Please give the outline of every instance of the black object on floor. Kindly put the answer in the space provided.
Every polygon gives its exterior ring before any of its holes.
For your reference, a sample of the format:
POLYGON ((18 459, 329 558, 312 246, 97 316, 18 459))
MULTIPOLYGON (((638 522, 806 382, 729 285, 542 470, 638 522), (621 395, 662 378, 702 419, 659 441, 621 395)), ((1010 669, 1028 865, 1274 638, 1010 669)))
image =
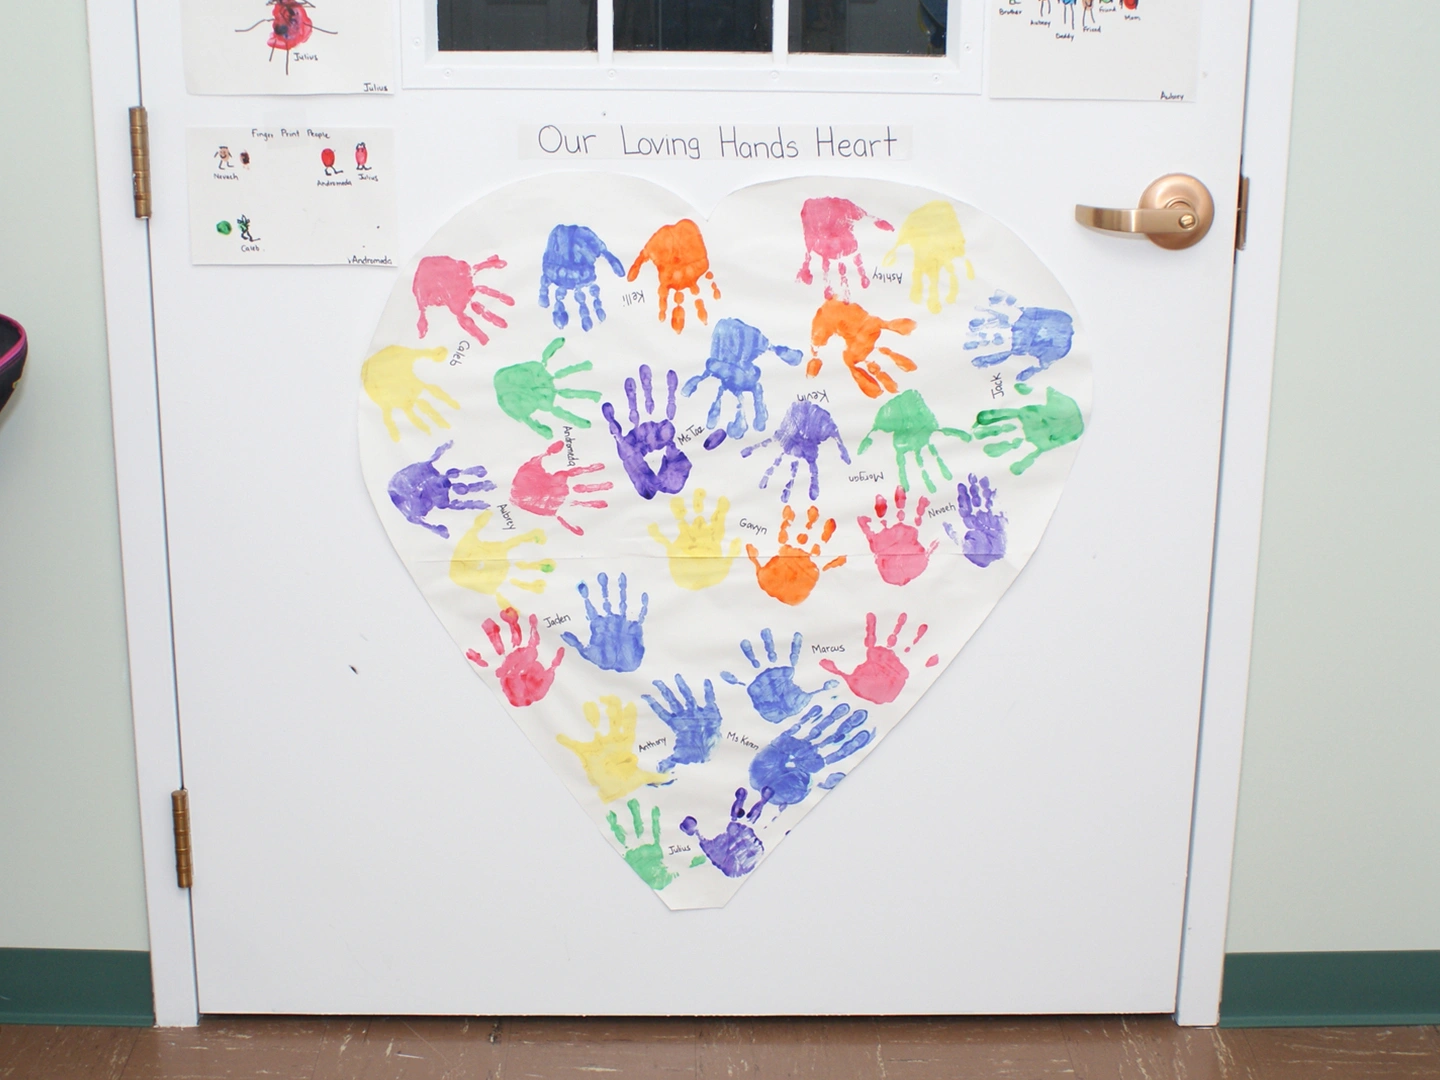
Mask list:
POLYGON ((0 410, 7 403, 21 375, 26 359, 28 343, 24 328, 17 322, 4 315, 0 315, 0 410))

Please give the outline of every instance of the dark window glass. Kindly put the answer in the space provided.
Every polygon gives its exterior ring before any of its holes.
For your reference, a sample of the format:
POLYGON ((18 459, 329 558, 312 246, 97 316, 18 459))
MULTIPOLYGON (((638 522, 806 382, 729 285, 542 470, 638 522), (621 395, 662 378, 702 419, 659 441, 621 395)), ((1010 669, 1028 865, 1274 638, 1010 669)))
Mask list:
POLYGON ((596 49, 597 23, 596 0, 438 0, 438 44, 441 51, 572 51, 596 49))
POLYGON ((946 0, 788 0, 790 5, 789 50, 796 53, 882 54, 897 55, 945 55, 946 0))
POLYGON ((715 52, 772 52, 772 27, 771 0, 614 0, 614 49, 620 50, 708 51, 715 52))

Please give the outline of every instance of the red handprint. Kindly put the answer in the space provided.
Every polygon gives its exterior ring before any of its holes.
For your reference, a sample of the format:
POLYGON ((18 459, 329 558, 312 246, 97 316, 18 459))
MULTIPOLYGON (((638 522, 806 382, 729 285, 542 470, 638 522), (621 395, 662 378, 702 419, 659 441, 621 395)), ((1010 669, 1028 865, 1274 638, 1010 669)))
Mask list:
POLYGON ((648 261, 655 263, 660 303, 659 319, 664 321, 672 290, 674 294, 674 309, 671 315, 671 325, 676 333, 682 332, 685 323, 684 290, 688 289, 695 297, 695 310, 702 324, 708 324, 708 314, 698 285, 702 277, 710 282, 713 298, 719 300, 721 294, 710 267, 702 235, 695 222, 687 218, 670 225, 663 226, 652 235, 629 269, 626 280, 635 281, 643 264, 648 261))
MULTIPOLYGON (((866 617, 866 659, 849 673, 843 672, 829 659, 820 660, 820 665, 823 669, 842 678, 853 694, 873 703, 882 704, 895 700, 903 689, 910 672, 893 649, 907 620, 907 614, 900 614, 892 631, 888 636, 884 647, 877 646, 876 615, 869 612, 866 617)), ((907 653, 927 633, 928 625, 921 624, 915 634, 910 645, 901 650, 907 653)), ((928 667, 938 664, 938 655, 932 655, 924 665, 928 667)))
MULTIPOLYGON (((519 707, 528 706, 544 698, 554 682, 556 669, 561 662, 565 651, 563 647, 558 649, 550 666, 546 668, 538 658, 539 637, 537 616, 529 615, 530 641, 521 648, 522 634, 519 625, 519 612, 513 607, 506 607, 500 611, 500 617, 510 628, 511 652, 506 656, 500 629, 493 619, 487 618, 481 626, 498 655, 504 657, 495 671, 501 688, 510 704, 519 707)), ((474 649, 466 651, 467 658, 480 667, 488 668, 490 664, 474 649)))
POLYGON ((893 585, 904 586, 927 570, 929 558, 938 545, 938 539, 925 548, 919 538, 919 529, 929 504, 927 497, 921 496, 916 506, 912 525, 905 522, 906 493, 903 488, 897 486, 894 497, 896 516, 894 524, 885 522, 888 507, 884 495, 877 495, 874 503, 881 527, 878 532, 871 530, 871 517, 862 514, 857 521, 869 544, 882 580, 893 585))
MULTIPOLYGON (((884 391, 898 393, 898 385, 871 357, 881 332, 886 330, 908 336, 916 327, 915 321, 908 318, 884 320, 872 315, 857 303, 832 298, 826 300, 817 311, 812 321, 812 350, 806 371, 809 376, 817 376, 823 365, 817 351, 838 334, 846 345, 842 357, 857 385, 867 397, 878 398, 884 391)), ((912 372, 918 369, 909 357, 881 346, 878 351, 887 357, 902 371, 912 372)))
POLYGON ((472 266, 463 261, 444 256, 428 256, 420 260, 412 284, 412 291, 419 308, 418 333, 423 340, 428 331, 427 307, 444 307, 453 313, 461 327, 473 336, 484 346, 490 339, 467 314, 466 307, 494 326, 505 329, 509 323, 474 299, 477 294, 497 300, 509 306, 515 305, 512 297, 491 287, 475 283, 472 276, 482 270, 503 268, 508 264, 496 254, 472 266))
MULTIPOLYGON (((612 482, 570 484, 570 480, 573 476, 604 470, 604 463, 579 466, 550 472, 545 469, 544 459, 561 451, 565 446, 564 440, 557 440, 549 446, 545 452, 526 461, 516 472, 511 489, 511 501, 522 509, 541 516, 552 516, 564 527, 575 535, 584 535, 584 530, 559 517, 559 510, 571 493, 586 494, 611 490, 612 482)), ((608 508, 608 503, 602 499, 570 499, 570 505, 597 508, 608 508)))

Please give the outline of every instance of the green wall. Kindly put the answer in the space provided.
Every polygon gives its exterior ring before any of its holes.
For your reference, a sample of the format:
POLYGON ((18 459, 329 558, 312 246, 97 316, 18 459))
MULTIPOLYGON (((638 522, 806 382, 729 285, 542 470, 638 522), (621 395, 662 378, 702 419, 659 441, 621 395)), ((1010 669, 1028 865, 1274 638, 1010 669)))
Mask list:
POLYGON ((1440 949, 1440 568, 1433 540, 1440 530, 1440 440, 1435 403, 1440 400, 1440 216, 1431 208, 1440 180, 1440 89, 1434 9, 1416 0, 1399 0, 1371 19, 1343 0, 1301 0, 1281 297, 1249 700, 1227 948, 1231 953, 1440 949))
POLYGON ((0 418, 0 923, 0 948, 143 950, 148 948, 128 686, 102 289, 85 6, 84 0, 47 0, 39 4, 6 4, 0 46, 0 308, 26 326, 31 342, 26 374, 0 418))

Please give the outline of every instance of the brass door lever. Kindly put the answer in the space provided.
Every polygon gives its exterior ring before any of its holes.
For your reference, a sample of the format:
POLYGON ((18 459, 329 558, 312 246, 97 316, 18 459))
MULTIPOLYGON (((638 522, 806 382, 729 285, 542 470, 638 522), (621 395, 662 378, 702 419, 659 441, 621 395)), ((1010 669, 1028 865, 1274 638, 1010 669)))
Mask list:
POLYGON ((1214 202, 1207 188, 1195 177, 1184 174, 1170 174, 1155 181, 1141 194, 1138 207, 1131 209, 1111 209, 1076 204, 1075 219, 1079 224, 1095 230, 1145 235, 1156 245, 1169 249, 1179 249, 1191 246, 1207 235, 1214 218, 1214 202))

